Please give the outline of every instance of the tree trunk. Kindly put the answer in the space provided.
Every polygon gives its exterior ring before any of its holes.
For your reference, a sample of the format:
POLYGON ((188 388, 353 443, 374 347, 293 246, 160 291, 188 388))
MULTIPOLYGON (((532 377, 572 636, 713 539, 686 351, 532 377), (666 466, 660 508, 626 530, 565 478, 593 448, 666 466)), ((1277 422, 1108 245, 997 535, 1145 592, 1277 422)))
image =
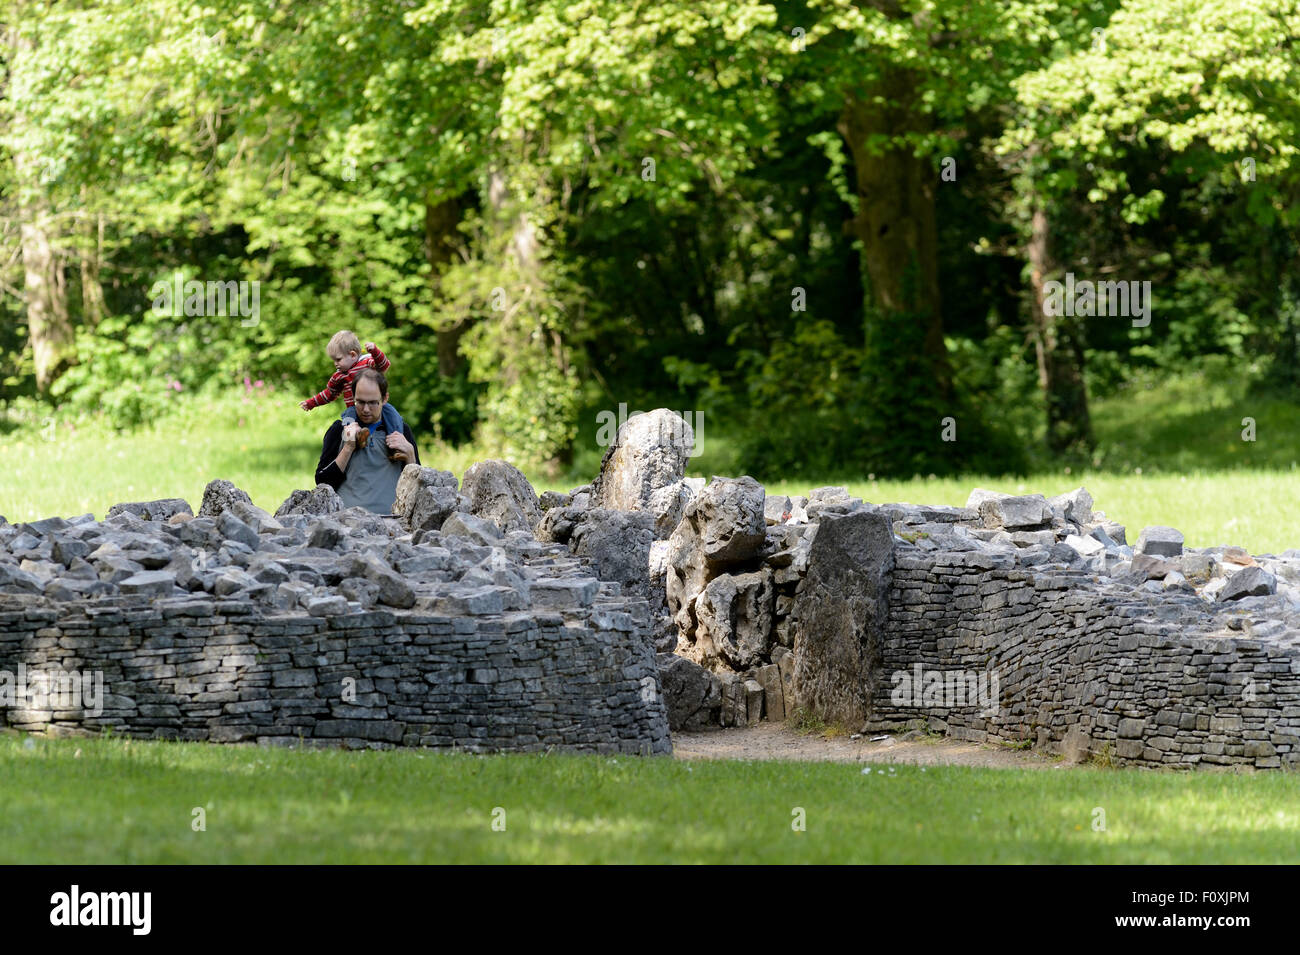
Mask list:
POLYGON ((92 327, 97 326, 106 313, 106 304, 100 279, 100 271, 103 253, 104 217, 101 212, 86 220, 80 252, 80 278, 82 301, 82 315, 84 322, 92 327))
MULTIPOLYGON (((871 96, 848 95, 838 125, 853 157, 859 208, 850 229, 861 242, 865 304, 877 327, 868 329, 868 338, 876 341, 876 350, 919 350, 929 381, 916 383, 946 400, 952 393, 951 373, 944 344, 938 278, 935 194, 936 172, 927 160, 914 156, 910 148, 891 145, 879 152, 868 149, 869 138, 923 131, 929 123, 914 95, 918 80, 911 72, 890 67, 871 96)), ((916 355, 910 355, 902 364, 913 365, 916 355)))
POLYGON ((37 389, 43 394, 75 357, 75 340, 68 312, 63 267, 51 238, 53 230, 45 184, 41 182, 41 158, 18 145, 29 141, 27 119, 21 112, 30 95, 27 88, 25 55, 33 49, 33 41, 13 26, 5 36, 9 58, 10 98, 15 110, 9 137, 16 182, 16 207, 20 228, 20 242, 24 276, 24 295, 28 332, 32 348, 37 389))
POLYGON ((66 290, 63 279, 62 266, 53 250, 40 212, 29 207, 24 212, 25 220, 21 225, 21 250, 25 276, 24 289, 28 330, 32 347, 37 388, 44 394, 75 356, 73 333, 67 310, 66 290))
POLYGON ((1048 447, 1055 453, 1091 452, 1093 441, 1084 375, 1083 329, 1078 317, 1052 316, 1046 312, 1044 286, 1054 269, 1049 246, 1050 224, 1044 206, 1040 202, 1035 204, 1031 220, 1031 233, 1027 248, 1033 297, 1031 313, 1040 384, 1046 404, 1048 447))
MULTIPOLYGON (((539 241, 535 228, 529 220, 524 208, 513 213, 513 220, 509 225, 511 232, 509 252, 517 264, 519 272, 526 277, 532 277, 536 270, 539 241)), ((488 193, 489 204, 497 216, 511 216, 507 181, 503 172, 499 168, 490 174, 488 193)))
MULTIPOLYGON (((452 259, 455 253, 458 228, 462 213, 459 200, 455 197, 438 202, 425 201, 425 242, 426 258, 432 269, 432 281, 436 297, 441 279, 441 271, 452 259)), ((459 342, 469 326, 468 322, 458 321, 453 324, 436 330, 438 369, 441 376, 453 377, 461 368, 463 360, 459 353, 459 342)))

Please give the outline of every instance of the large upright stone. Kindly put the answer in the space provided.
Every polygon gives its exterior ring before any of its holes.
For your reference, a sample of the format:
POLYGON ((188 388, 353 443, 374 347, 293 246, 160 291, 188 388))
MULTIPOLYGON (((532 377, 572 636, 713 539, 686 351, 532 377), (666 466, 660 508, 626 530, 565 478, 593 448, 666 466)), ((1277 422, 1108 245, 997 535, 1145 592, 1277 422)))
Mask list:
POLYGON ((765 489, 750 476, 735 479, 715 477, 691 502, 683 516, 683 523, 688 525, 681 537, 693 537, 703 559, 712 567, 720 568, 752 559, 757 555, 766 538, 766 524, 764 512, 765 489))
POLYGON ((593 508, 584 512, 574 526, 570 541, 571 551, 578 556, 590 559, 597 576, 602 580, 618 582, 625 593, 649 599, 649 555, 654 536, 652 515, 644 513, 593 508))
POLYGON ((655 492, 681 481, 694 443, 691 425, 675 412, 662 408, 630 417, 619 430, 616 441, 605 453, 599 474, 592 486, 591 506, 627 510, 647 510, 655 492))
POLYGON ((232 508, 237 501, 252 505, 251 499, 247 493, 228 480, 220 479, 215 479, 206 484, 198 516, 215 518, 225 511, 232 508))
POLYGON ((795 656, 793 708, 787 699, 787 709, 802 708, 827 722, 838 722, 855 729, 863 725, 879 676, 877 668, 888 605, 888 593, 895 557, 892 527, 886 515, 879 512, 860 511, 821 521, 812 541, 806 577, 797 593, 790 614, 795 656))
POLYGON ((325 484, 319 484, 312 490, 294 490, 275 512, 275 517, 279 518, 291 515, 319 515, 335 513, 343 509, 343 503, 333 488, 325 484))
POLYGON ((721 665, 739 672, 765 664, 772 644, 774 617, 774 590, 771 570, 766 567, 757 572, 721 575, 713 579, 698 597, 695 606, 697 625, 694 644, 678 651, 713 669, 721 665))
POLYGON ((756 560, 766 539, 766 523, 764 513, 764 488, 748 476, 737 479, 716 478, 692 500, 669 540, 669 570, 667 576, 667 595, 669 608, 683 635, 692 636, 695 627, 694 602, 709 581, 730 567, 756 560))
POLYGON ((469 500, 469 513, 493 522, 505 533, 521 530, 532 534, 543 513, 534 489, 520 470, 507 462, 500 460, 489 460, 474 464, 465 473, 460 492, 469 500))
POLYGON ((408 464, 403 470, 396 488, 393 511, 410 531, 439 530, 448 516, 457 510, 468 506, 457 492, 458 481, 453 473, 413 464, 408 464))
POLYGON ((654 528, 657 539, 667 539, 673 533, 694 496, 700 492, 705 484, 704 480, 699 478, 685 478, 672 484, 654 491, 643 509, 654 515, 654 528))
POLYGON ((1174 528, 1163 526, 1148 526, 1142 530, 1134 547, 1135 553, 1159 557, 1178 557, 1183 553, 1184 535, 1174 528))

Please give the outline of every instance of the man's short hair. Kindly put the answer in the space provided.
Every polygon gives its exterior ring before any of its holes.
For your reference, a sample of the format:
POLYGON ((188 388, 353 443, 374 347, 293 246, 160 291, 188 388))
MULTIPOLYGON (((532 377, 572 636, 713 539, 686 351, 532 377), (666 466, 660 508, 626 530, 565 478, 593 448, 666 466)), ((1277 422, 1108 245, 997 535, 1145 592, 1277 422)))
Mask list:
POLYGON ((385 375, 374 368, 364 368, 356 377, 353 381, 353 389, 354 399, 360 384, 364 381, 373 381, 378 387, 380 392, 381 398, 386 398, 388 394, 388 383, 385 375))
POLYGON ((332 336, 327 347, 327 352, 331 357, 340 358, 351 352, 361 353, 362 349, 359 339, 351 330, 340 330, 332 336))

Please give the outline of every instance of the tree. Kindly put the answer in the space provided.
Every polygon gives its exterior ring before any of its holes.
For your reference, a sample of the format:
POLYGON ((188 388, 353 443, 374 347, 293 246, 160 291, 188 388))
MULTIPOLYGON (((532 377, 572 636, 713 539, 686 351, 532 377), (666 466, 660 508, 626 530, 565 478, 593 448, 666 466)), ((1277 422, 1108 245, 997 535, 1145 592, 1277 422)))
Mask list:
MULTIPOLYGON (((1041 69, 1025 74, 1016 84, 1022 122, 1008 129, 999 148, 1006 154, 1038 152, 1053 166, 1068 166, 1069 176, 1056 175, 1058 201, 1072 196, 1076 206, 1111 204, 1124 224, 1134 228, 1178 215, 1183 227, 1234 236, 1222 244, 1241 270, 1258 275, 1257 288, 1269 290, 1261 302, 1256 291, 1243 290, 1259 309, 1272 313, 1276 330, 1271 342, 1294 355, 1296 342, 1279 255, 1294 261, 1300 246, 1300 172, 1295 161, 1300 120, 1300 90, 1292 80, 1300 63, 1293 38, 1300 27, 1300 7, 1292 0, 1230 0, 1210 5, 1194 0, 1126 0, 1086 43, 1041 69), (1158 175, 1135 176, 1142 163, 1158 165, 1158 175)), ((1186 257, 1169 269, 1148 272, 1162 292, 1162 307, 1176 306, 1185 279, 1198 274, 1207 282, 1214 273, 1199 253, 1170 233, 1165 244, 1176 243, 1186 257)), ((1171 308, 1143 336, 1171 333, 1171 308)))
POLYGON ((836 125, 853 160, 854 184, 852 231, 861 249, 866 318, 864 370, 871 376, 867 412, 874 421, 868 437, 919 469, 950 464, 951 451, 935 441, 939 419, 958 410, 943 329, 935 204, 942 157, 950 154, 971 117, 1009 93, 1013 79, 1050 57, 1058 4, 1049 0, 947 3, 930 0, 814 0, 808 7, 815 20, 807 32, 808 50, 824 77, 815 86, 838 111, 836 125))

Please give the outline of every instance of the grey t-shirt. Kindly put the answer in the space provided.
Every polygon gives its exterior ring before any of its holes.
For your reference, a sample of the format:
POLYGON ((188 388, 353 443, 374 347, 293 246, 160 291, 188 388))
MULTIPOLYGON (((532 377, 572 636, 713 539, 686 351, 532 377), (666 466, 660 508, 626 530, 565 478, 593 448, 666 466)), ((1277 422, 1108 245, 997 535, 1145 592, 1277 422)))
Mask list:
POLYGON ((390 461, 387 456, 386 434, 381 425, 373 431, 365 448, 354 450, 349 460, 344 480, 338 490, 339 496, 346 507, 359 506, 377 514, 390 514, 393 508, 397 483, 405 466, 402 462, 390 461))

